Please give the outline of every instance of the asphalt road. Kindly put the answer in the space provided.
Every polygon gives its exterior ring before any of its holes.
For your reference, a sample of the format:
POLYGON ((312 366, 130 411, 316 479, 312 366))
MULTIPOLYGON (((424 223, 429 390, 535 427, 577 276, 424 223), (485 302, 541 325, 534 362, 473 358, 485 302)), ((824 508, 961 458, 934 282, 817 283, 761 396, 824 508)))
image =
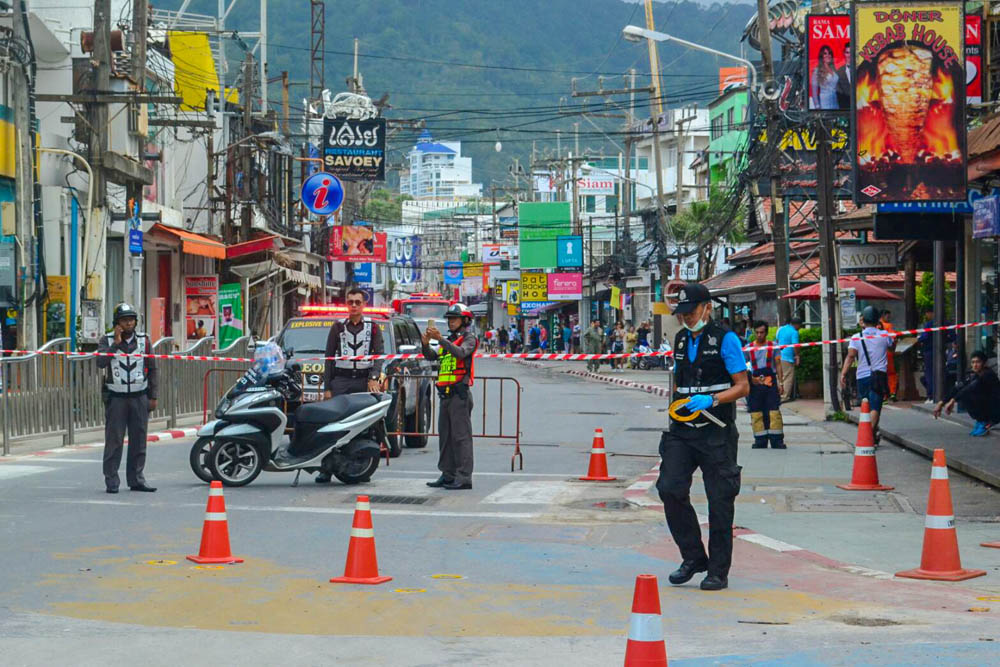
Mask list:
MULTIPOLYGON (((788 451, 750 450, 747 417, 741 414, 743 489, 737 508, 738 534, 729 591, 705 593, 695 584, 671 588, 665 577, 679 562, 652 490, 643 493, 665 417, 665 400, 632 390, 506 362, 481 362, 478 374, 515 376, 522 384, 523 471, 510 472, 511 444, 477 441, 474 490, 450 492, 428 489, 424 483, 436 477, 436 439, 425 450, 406 450, 364 486, 315 485, 305 475, 297 488, 289 474, 265 473, 249 487, 225 490, 233 551, 245 564, 198 568, 183 557, 197 552, 207 491, 188 469, 189 440, 150 445, 146 476, 158 493, 104 495, 97 448, 0 462, 0 651, 4 665, 101 664, 120 658, 152 665, 194 664, 607 665, 622 662, 635 574, 659 575, 664 631, 671 664, 988 664, 996 660, 1000 638, 1000 550, 980 549, 978 541, 1000 539, 1000 493, 952 475, 963 565, 989 570, 987 577, 951 584, 894 579, 890 573, 919 564, 929 467, 924 459, 884 446, 878 456, 883 480, 898 487, 892 494, 847 493, 833 486, 850 476, 852 430, 840 424, 828 428, 788 415, 788 451), (356 494, 371 494, 380 571, 394 580, 376 587, 329 584, 343 569, 356 494), (583 483, 594 427, 604 428, 613 483, 583 483)), ((490 387, 487 429, 497 432, 496 393, 490 387)), ((513 396, 505 394, 505 423, 513 419, 513 396)), ((693 498, 703 504, 697 480, 693 498)))

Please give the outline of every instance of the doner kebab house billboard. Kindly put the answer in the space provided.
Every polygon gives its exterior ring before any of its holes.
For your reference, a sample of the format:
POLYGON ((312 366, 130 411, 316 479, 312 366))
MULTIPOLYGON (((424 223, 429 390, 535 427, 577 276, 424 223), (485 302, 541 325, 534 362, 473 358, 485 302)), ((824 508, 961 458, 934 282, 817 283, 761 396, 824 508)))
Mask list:
POLYGON ((966 199, 966 168, 964 10, 959 2, 866 2, 854 4, 852 48, 856 74, 853 88, 854 176, 855 199, 859 204, 932 200, 953 201, 966 199))

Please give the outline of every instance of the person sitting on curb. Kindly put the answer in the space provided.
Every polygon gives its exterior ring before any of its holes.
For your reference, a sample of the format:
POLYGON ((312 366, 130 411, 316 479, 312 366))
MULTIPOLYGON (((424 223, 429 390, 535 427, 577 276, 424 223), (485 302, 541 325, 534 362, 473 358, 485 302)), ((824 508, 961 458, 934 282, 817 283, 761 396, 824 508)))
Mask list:
POLYGON ((986 354, 977 350, 971 356, 969 373, 964 380, 955 384, 944 401, 938 403, 933 412, 935 419, 939 418, 942 410, 947 414, 951 414, 957 401, 976 422, 970 436, 984 436, 988 434, 992 425, 1000 421, 1000 380, 995 372, 986 365, 986 354))

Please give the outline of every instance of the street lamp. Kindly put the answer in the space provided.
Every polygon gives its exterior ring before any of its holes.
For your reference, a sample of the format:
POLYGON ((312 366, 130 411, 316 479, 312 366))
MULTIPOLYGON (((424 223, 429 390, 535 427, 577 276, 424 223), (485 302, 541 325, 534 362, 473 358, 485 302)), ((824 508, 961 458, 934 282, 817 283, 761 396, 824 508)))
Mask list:
POLYGON ((744 58, 723 52, 664 33, 647 29, 632 25, 628 25, 623 28, 622 35, 625 40, 636 43, 646 39, 653 41, 662 42, 672 41, 694 50, 701 51, 739 62, 746 66, 751 80, 751 94, 756 94, 756 70, 752 63, 744 58))

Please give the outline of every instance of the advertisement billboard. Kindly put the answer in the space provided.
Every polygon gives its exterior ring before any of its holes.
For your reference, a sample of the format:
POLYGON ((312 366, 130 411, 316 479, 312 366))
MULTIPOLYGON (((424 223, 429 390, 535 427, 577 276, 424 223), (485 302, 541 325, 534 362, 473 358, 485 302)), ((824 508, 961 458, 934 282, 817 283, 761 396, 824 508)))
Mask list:
POLYGON ((977 15, 967 15, 965 19, 966 93, 966 104, 980 104, 982 100, 982 17, 977 15))
MULTIPOLYGON (((776 163, 783 195, 796 200, 816 200, 817 180, 816 166, 817 146, 814 130, 810 128, 787 129, 778 147, 776 163)), ((849 143, 849 134, 845 118, 833 118, 829 123, 833 181, 832 192, 834 199, 851 199, 853 195, 851 153, 849 143)), ((763 196, 770 196, 770 177, 765 177, 758 180, 759 193, 763 196)))
POLYGON ((583 241, 582 236, 577 235, 557 236, 557 266, 561 268, 583 267, 583 241))
POLYGON ((521 269, 544 269, 557 267, 557 237, 570 234, 571 228, 571 215, 570 202, 521 202, 518 207, 519 247, 521 269))
POLYGON ((928 200, 952 201, 966 198, 966 165, 964 36, 965 30, 963 7, 960 2, 867 2, 854 4, 854 59, 856 76, 853 89, 854 173, 855 200, 861 204, 882 202, 928 200))
POLYGON ((572 273, 553 273, 547 274, 547 295, 549 300, 556 301, 573 301, 580 300, 582 296, 583 274, 579 272, 572 273))
POLYGON ((382 118, 363 120, 343 118, 324 118, 323 150, 323 170, 348 180, 385 181, 386 120, 382 118))
POLYGON ((46 275, 46 282, 48 294, 44 312, 45 341, 68 336, 69 332, 70 280, 69 276, 53 275, 46 275))
POLYGON ((387 241, 386 234, 382 232, 375 232, 371 227, 356 225, 350 226, 331 226, 330 231, 330 236, 327 259, 332 261, 385 263, 387 258, 387 241))
POLYGON ((987 238, 1000 235, 1000 197, 993 195, 976 200, 973 205, 973 238, 987 238))
POLYGON ((462 262, 452 261, 445 261, 443 267, 445 285, 461 285, 463 280, 463 266, 462 262))
POLYGON ((849 111, 851 96, 851 79, 850 16, 842 14, 836 15, 806 15, 807 27, 806 33, 808 108, 812 110, 849 111))
POLYGON ((217 318, 217 299, 219 288, 219 279, 217 275, 207 275, 203 276, 185 276, 185 310, 186 338, 190 341, 196 341, 209 336, 215 336, 215 326, 217 318))
POLYGON ((218 294, 219 312, 219 327, 218 346, 225 349, 243 335, 244 325, 241 283, 228 283, 220 285, 218 294))
POLYGON ((520 280, 519 298, 520 302, 540 302, 548 300, 548 281, 545 273, 538 272, 534 273, 530 272, 522 272, 520 280))

